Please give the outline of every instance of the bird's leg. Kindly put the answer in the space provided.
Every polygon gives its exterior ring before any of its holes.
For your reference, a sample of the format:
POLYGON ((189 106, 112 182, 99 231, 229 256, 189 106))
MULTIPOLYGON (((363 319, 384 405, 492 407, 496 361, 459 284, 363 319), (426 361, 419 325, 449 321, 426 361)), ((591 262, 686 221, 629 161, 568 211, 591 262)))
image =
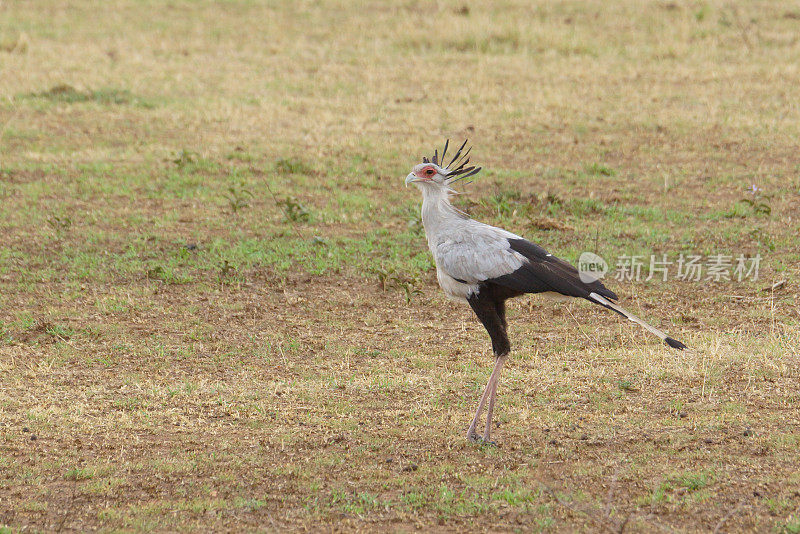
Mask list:
POLYGON ((483 442, 490 442, 491 424, 495 401, 495 395, 496 383, 492 386, 492 391, 490 392, 488 406, 487 411, 485 431, 483 437, 483 442))
MULTIPOLYGON (((490 393, 484 437, 484 441, 490 442, 491 425, 496 396, 496 392, 499 382, 499 370, 498 370, 496 379, 490 393)), ((495 303, 495 308, 498 318, 499 318, 504 332, 507 328, 506 313, 505 302, 501 300, 495 303)), ((500 355, 498 354, 498 360, 502 359, 503 363, 505 360, 506 354, 500 355)), ((502 362, 500 364, 502 367, 502 362)))
POLYGON ((487 398, 490 392, 490 382, 488 382, 485 388, 474 417, 471 423, 467 433, 467 439, 471 441, 477 441, 478 437, 476 430, 479 419, 484 407, 487 398))
POLYGON ((476 430, 479 419, 488 398, 489 400, 489 405, 487 417, 487 427, 483 439, 487 441, 490 434, 489 430, 494 404, 496 389, 500 374, 501 369, 506 359, 507 355, 497 356, 495 367, 488 381, 472 422, 467 433, 467 438, 472 441, 478 441, 476 430))
POLYGON ((497 387, 498 387, 501 368, 505 361, 506 357, 505 355, 503 356, 498 356, 495 370, 493 376, 496 372, 489 397, 489 405, 488 403, 485 431, 483 439, 486 442, 490 442, 490 438, 492 419, 496 396, 497 387))
POLYGON ((491 338, 493 351, 496 357, 496 363, 483 394, 474 418, 468 430, 467 436, 469 440, 475 441, 479 439, 476 433, 477 423, 488 398, 489 406, 486 431, 484 435, 487 442, 490 435, 491 420, 495 402, 495 395, 501 369, 510 351, 510 345, 506 331, 505 312, 504 301, 495 297, 490 290, 478 292, 470 297, 468 301, 473 310, 486 329, 491 338))

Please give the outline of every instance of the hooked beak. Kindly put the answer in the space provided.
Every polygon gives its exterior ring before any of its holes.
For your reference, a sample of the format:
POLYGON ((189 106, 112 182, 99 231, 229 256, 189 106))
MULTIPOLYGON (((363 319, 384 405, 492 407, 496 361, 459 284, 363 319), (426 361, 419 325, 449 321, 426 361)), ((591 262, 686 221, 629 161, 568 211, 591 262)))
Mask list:
POLYGON ((413 173, 409 173, 405 179, 405 183, 406 187, 411 183, 421 180, 413 173))

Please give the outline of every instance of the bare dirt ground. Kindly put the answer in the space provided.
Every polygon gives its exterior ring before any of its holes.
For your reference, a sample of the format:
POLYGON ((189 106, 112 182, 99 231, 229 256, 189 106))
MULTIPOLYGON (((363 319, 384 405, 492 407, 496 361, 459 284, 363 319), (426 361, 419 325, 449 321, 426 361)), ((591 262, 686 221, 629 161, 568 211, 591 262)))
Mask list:
POLYGON ((0 6, 0 531, 466 531, 800 532, 800 327, 797 284, 800 256, 800 107, 800 6, 792 2, 594 3, 336 2, 109 2, 104 4, 11 1, 0 6), (516 300, 509 309, 513 352, 500 384, 495 447, 471 445, 463 437, 492 365, 489 337, 465 305, 446 301, 437 287, 418 216, 418 192, 401 186, 407 171, 446 139, 472 138, 474 161, 486 169, 457 202, 475 217, 525 235, 572 262, 587 249, 612 261, 622 255, 761 255, 758 280, 609 280, 621 303, 692 347, 692 352, 674 352, 618 317, 584 303, 556 303, 535 297, 516 300))

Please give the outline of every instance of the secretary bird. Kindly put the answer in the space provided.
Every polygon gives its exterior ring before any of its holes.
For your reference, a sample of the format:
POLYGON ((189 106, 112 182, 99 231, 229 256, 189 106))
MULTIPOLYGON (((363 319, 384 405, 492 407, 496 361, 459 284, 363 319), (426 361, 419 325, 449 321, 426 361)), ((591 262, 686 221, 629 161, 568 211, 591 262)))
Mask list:
POLYGON ((406 187, 412 182, 421 190, 423 198, 421 213, 429 248, 435 260, 438 283, 448 297, 468 303, 489 334, 496 362, 467 433, 467 438, 472 441, 481 441, 476 432, 477 424, 488 399, 485 431, 482 440, 490 444, 492 416, 501 369, 510 351, 505 310, 505 300, 528 293, 546 293, 581 298, 609 309, 640 325, 663 340, 670 347, 683 350, 686 346, 612 302, 619 297, 596 279, 584 282, 575 267, 547 252, 544 248, 508 231, 476 221, 450 203, 450 196, 457 193, 449 187, 457 181, 476 175, 482 168, 468 165, 470 148, 464 151, 467 141, 458 149, 449 164, 444 165, 449 139, 440 157, 437 150, 431 158, 424 157, 422 163, 415 166, 405 180, 406 187))

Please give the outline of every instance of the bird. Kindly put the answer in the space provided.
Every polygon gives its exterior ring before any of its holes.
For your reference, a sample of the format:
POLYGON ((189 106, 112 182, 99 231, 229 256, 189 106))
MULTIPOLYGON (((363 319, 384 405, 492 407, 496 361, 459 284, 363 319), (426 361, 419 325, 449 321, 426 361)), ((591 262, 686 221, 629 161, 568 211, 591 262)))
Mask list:
POLYGON ((444 164, 449 142, 448 138, 440 156, 437 148, 431 158, 424 157, 405 178, 405 185, 414 184, 422 193, 421 217, 428 245, 436 266, 438 284, 449 299, 467 302, 489 334, 495 359, 494 367, 467 432, 467 440, 494 445, 491 439, 491 425, 501 371, 511 349, 507 331, 506 300, 526 294, 547 294, 561 298, 581 298, 608 309, 641 326, 664 341, 670 347, 681 350, 688 349, 685 344, 669 336, 618 305, 619 297, 597 278, 583 277, 573 265, 553 255, 539 245, 509 231, 477 221, 451 203, 451 197, 459 193, 450 187, 455 183, 478 174, 482 167, 469 165, 471 147, 465 149, 468 139, 457 150, 449 163, 444 164), (477 425, 485 406, 487 411, 485 430, 482 437, 478 436, 477 425))

